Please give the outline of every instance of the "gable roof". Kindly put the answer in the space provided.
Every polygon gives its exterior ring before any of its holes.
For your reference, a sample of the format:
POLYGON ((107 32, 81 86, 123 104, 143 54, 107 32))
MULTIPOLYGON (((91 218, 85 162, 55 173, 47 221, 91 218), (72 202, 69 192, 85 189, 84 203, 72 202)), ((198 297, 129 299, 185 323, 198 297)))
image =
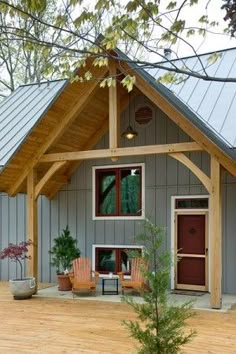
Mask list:
MULTIPOLYGON (((0 182, 1 190, 13 194, 17 191, 26 191, 25 179, 29 170, 36 162, 39 178, 43 177, 51 166, 45 163, 37 164, 42 154, 61 152, 91 150, 108 129, 109 114, 108 105, 108 88, 98 90, 98 82, 89 81, 82 84, 78 82, 71 83, 64 80, 49 83, 43 83, 40 88, 35 85, 22 86, 0 105, 0 118, 2 122, 0 133, 5 130, 4 139, 0 143, 0 154, 5 148, 6 154, 0 158, 2 162, 6 163, 0 174, 0 182), (63 134, 60 133, 61 126, 63 134), (12 132, 10 127, 14 127, 12 132)), ((117 50, 124 59, 129 61, 128 69, 137 73, 136 87, 148 97, 191 137, 196 141, 201 140, 201 146, 212 154, 216 154, 217 158, 222 160, 222 165, 236 176, 236 154, 234 148, 215 129, 211 129, 207 121, 202 118, 177 96, 172 90, 157 82, 158 73, 152 71, 148 72, 131 63, 127 56, 117 50), (189 134, 188 125, 196 130, 196 134, 189 134), (208 151, 205 144, 209 142, 215 143, 210 145, 208 151), (178 115, 180 120, 175 120, 178 115)), ((47 181, 47 185, 43 188, 42 193, 50 197, 54 195, 63 184, 67 183, 68 179, 78 166, 78 160, 65 163, 55 177, 47 181)), ((100 68, 94 67, 95 77, 103 78, 109 68, 100 68)), ((121 87, 120 100, 124 103, 127 99, 127 91, 121 87)), ((191 81, 187 80, 182 85, 186 84, 191 81)))
POLYGON ((39 84, 32 84, 20 86, 8 97, 0 104, 0 166, 4 166, 14 154, 25 138, 53 103, 63 89, 67 81, 65 80, 55 80, 57 81, 43 82, 39 84))

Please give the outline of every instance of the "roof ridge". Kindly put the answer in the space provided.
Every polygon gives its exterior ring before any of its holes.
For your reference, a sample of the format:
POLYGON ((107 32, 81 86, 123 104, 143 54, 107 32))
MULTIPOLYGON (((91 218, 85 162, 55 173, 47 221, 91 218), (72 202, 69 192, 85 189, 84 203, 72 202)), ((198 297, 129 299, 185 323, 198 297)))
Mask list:
POLYGON ((174 58, 169 60, 165 60, 161 61, 161 63, 172 62, 188 59, 200 57, 213 54, 214 53, 223 53, 227 51, 236 50, 236 47, 232 47, 230 48, 223 49, 217 50, 212 50, 212 51, 199 54, 186 56, 174 58))

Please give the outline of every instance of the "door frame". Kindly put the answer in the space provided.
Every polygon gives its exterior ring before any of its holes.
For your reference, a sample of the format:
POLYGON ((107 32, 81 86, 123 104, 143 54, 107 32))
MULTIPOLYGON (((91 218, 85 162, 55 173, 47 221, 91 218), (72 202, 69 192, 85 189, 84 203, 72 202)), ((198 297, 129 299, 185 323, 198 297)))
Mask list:
POLYGON ((187 195, 189 196, 183 195, 185 196, 172 196, 171 199, 171 249, 172 255, 171 278, 171 290, 178 289, 182 289, 206 291, 209 291, 210 278, 209 267, 210 254, 209 233, 209 195, 187 195), (178 286, 177 283, 177 223, 177 215, 205 215, 205 247, 208 251, 205 257, 205 279, 206 281, 205 286, 198 286, 184 285, 178 286), (208 208, 202 209, 175 209, 176 199, 200 199, 198 198, 208 199, 208 208))

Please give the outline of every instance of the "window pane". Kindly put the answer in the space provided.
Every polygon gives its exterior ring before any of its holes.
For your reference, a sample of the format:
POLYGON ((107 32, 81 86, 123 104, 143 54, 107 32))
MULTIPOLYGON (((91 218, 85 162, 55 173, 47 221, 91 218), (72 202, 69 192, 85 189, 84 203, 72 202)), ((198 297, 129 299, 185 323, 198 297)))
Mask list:
POLYGON ((131 259, 134 257, 140 257, 142 253, 141 249, 121 249, 120 251, 121 267, 121 271, 125 273, 126 274, 130 274, 131 272, 131 259))
POLYGON ((120 201, 121 206, 120 209, 121 214, 129 215, 130 214, 139 214, 141 213, 140 209, 141 209, 140 199, 141 201, 140 192, 140 170, 139 168, 136 168, 132 169, 122 169, 120 172, 120 186, 121 190, 120 201))
POLYGON ((97 252, 98 259, 95 261, 97 261, 97 265, 96 270, 99 272, 115 272, 116 270, 116 251, 114 250, 98 249, 98 254, 97 252))
POLYGON ((208 199, 206 198, 194 198, 192 199, 176 199, 176 209, 181 209, 185 208, 192 209, 196 208, 203 209, 208 208, 208 199))
POLYGON ((98 175, 98 213, 104 215, 112 215, 116 213, 116 180, 115 171, 101 171, 98 175))

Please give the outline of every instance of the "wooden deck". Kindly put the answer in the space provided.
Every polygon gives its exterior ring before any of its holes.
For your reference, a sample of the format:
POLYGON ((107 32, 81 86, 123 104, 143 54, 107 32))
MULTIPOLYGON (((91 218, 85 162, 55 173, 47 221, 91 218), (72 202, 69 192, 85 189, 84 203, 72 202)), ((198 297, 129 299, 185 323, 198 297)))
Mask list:
MULTIPOLYGON (((135 316, 129 307, 125 304, 118 303, 81 300, 77 299, 72 300, 41 298, 33 298, 29 300, 19 301, 13 300, 6 283, 0 283, 0 353, 24 353, 45 354, 68 353, 72 354, 83 353, 89 353, 93 354, 104 353, 120 354, 135 353, 135 342, 130 338, 128 333, 121 323, 121 319, 134 319, 135 316)), ((188 321, 188 326, 197 330, 197 337, 184 349, 184 353, 194 353, 223 354, 236 353, 236 309, 226 313, 207 311, 197 311, 196 316, 188 321)))

